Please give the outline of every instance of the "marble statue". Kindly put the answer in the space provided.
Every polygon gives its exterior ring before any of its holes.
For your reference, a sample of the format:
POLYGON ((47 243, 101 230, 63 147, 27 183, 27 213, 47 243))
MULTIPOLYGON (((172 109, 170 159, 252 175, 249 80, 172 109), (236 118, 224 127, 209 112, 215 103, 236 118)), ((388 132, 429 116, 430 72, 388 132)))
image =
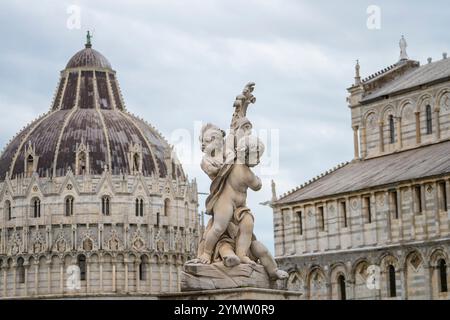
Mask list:
MULTIPOLYGON (((261 179, 255 175, 251 169, 258 165, 265 149, 263 142, 257 137, 252 135, 252 124, 246 116, 249 104, 257 101, 252 93, 254 89, 254 83, 249 83, 244 89, 241 95, 237 96, 234 105, 235 110, 232 119, 230 131, 228 135, 217 126, 209 123, 203 126, 200 136, 201 148, 204 155, 201 162, 201 167, 211 180, 210 193, 206 201, 206 213, 212 216, 207 225, 199 245, 198 258, 185 263, 185 276, 190 278, 186 271, 191 270, 191 276, 200 270, 206 270, 208 264, 218 266, 225 274, 233 268, 240 266, 249 270, 259 270, 260 276, 264 277, 261 266, 271 281, 287 278, 288 274, 284 271, 278 269, 275 260, 265 246, 257 240, 253 232, 254 226, 254 216, 246 202, 248 189, 255 191, 261 190, 262 184, 261 179), (194 264, 198 268, 191 268, 194 264)), ((234 287, 232 283, 225 282, 220 288, 229 287, 234 287)), ((208 289, 198 283, 197 278, 194 286, 203 289, 208 289)), ((245 286, 245 278, 241 284, 245 286)), ((189 281, 186 281, 185 285, 189 286, 189 281)))

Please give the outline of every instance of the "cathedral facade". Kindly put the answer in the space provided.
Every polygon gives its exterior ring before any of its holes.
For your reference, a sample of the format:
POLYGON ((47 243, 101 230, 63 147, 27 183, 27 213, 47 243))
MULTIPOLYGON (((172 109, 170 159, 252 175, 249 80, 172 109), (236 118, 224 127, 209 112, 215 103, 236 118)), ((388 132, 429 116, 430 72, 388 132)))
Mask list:
POLYGON ((74 55, 60 75, 60 79, 50 110, 22 129, 8 144, 0 156, 0 298, 133 295, 178 292, 181 268, 184 262, 196 256, 198 239, 202 228, 198 211, 197 187, 195 181, 189 181, 169 144, 155 128, 142 119, 127 112, 115 72, 106 58, 92 47, 89 37, 85 48, 74 55))
POLYGON ((348 101, 354 133, 354 160, 341 164, 282 196, 273 200, 275 243, 275 253, 279 265, 291 274, 286 284, 289 289, 301 291, 306 299, 449 299, 450 228, 450 61, 445 53, 439 61, 433 62, 430 58, 424 66, 408 58, 406 51, 406 40, 400 40, 401 55, 398 62, 362 80, 358 62, 354 84, 349 89, 348 101))

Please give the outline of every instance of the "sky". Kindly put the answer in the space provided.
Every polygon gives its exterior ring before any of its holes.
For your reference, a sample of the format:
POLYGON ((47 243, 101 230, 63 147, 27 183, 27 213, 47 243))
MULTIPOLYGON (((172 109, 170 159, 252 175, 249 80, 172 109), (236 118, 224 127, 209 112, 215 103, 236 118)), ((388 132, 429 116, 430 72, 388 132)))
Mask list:
MULTIPOLYGON (((400 36, 404 35, 408 43, 407 51, 410 58, 425 63, 428 57, 439 60, 450 48, 447 28, 450 8, 450 2, 352 0, 348 1, 253 0, 241 1, 235 0, 59 1, 2 1, 0 11, 0 27, 2 31, 0 50, 0 151, 21 128, 49 109, 61 72, 72 55, 83 48, 87 29, 93 32, 93 47, 107 57, 116 71, 127 109, 151 123, 175 146, 187 175, 197 180, 200 192, 208 192, 210 180, 199 168, 198 129, 201 123, 211 122, 226 130, 229 126, 235 98, 249 81, 255 82, 256 104, 250 106, 247 116, 252 121, 255 134, 268 135, 266 155, 260 167, 254 170, 263 180, 262 191, 248 193, 248 204, 255 216, 255 235, 273 251, 273 217, 271 208, 259 204, 271 198, 270 180, 275 180, 278 195, 282 194, 342 162, 353 160, 353 148, 350 112, 346 103, 347 89, 353 82, 355 60, 359 59, 363 78, 398 61, 400 36)), ((199 196, 201 210, 204 206, 205 196, 199 196)))

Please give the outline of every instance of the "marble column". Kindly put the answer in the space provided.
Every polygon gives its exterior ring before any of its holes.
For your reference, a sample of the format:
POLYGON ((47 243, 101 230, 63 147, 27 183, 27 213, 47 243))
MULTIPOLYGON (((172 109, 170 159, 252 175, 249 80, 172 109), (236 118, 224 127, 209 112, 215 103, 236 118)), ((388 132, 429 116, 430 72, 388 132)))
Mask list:
POLYGON ((380 121, 382 122, 379 122, 379 152, 382 153, 384 152, 384 130, 383 132, 384 126, 384 122, 380 121))
POLYGON ((354 157, 355 159, 359 159, 360 155, 359 154, 359 145, 358 128, 359 130, 358 126, 353 126, 353 131, 354 149, 354 157))
POLYGON ((402 141, 402 118, 400 117, 396 117, 397 135, 397 149, 402 149, 403 146, 402 141))
POLYGON ((435 128, 436 128, 435 132, 436 136, 436 140, 440 140, 441 136, 440 123, 440 110, 438 109, 436 109, 434 113, 435 119, 435 128))
POLYGON ((421 139, 420 122, 420 112, 415 112, 416 124, 416 143, 419 144, 421 143, 421 139))
POLYGON ((361 143, 361 158, 365 158, 367 155, 367 147, 366 138, 367 140, 366 133, 366 129, 365 127, 361 127, 360 129, 361 143))

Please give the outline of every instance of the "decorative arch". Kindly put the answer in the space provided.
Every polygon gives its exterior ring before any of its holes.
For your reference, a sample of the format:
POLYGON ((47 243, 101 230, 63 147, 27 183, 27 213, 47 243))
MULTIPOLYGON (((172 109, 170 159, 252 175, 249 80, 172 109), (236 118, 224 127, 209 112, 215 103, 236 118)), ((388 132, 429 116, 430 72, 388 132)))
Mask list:
POLYGON ((436 99, 437 105, 436 103, 436 108, 439 108, 440 111, 443 112, 447 113, 450 112, 450 88, 442 88, 436 95, 436 99))
POLYGON ((164 216, 169 217, 170 217, 171 213, 171 202, 170 198, 165 198, 164 201, 163 208, 163 212, 164 216))
POLYGON ((302 276, 300 272, 296 271, 289 273, 289 275, 286 286, 288 290, 293 291, 295 291, 304 292, 305 280, 304 276, 302 276))
POLYGON ((105 216, 110 216, 111 214, 111 197, 108 195, 103 195, 101 199, 101 206, 102 214, 105 216))
POLYGON ((344 263, 338 262, 331 266, 329 280, 330 278, 332 300, 347 300, 348 296, 348 291, 347 284, 349 280, 348 272, 346 267, 344 263))
POLYGON ((6 200, 3 207, 4 209, 4 215, 7 221, 11 221, 13 219, 12 214, 12 204, 10 200, 6 200))
POLYGON ((307 282, 308 296, 310 300, 324 300, 328 298, 327 281, 326 275, 323 270, 320 266, 313 266, 308 273, 307 282))
POLYGON ((416 290, 417 287, 424 288, 428 286, 428 280, 426 276, 426 270, 425 268, 426 264, 424 260, 423 256, 418 250, 414 249, 408 252, 405 257, 404 264, 404 279, 405 283, 404 287, 405 294, 405 298, 415 300, 428 298, 424 291, 416 290))
POLYGON ((396 107, 392 104, 389 104, 384 107, 383 108, 380 114, 381 115, 380 118, 381 120, 385 121, 388 115, 393 114, 391 115, 397 116, 397 111, 396 107))
POLYGON ((64 204, 64 215, 67 216, 73 216, 74 214, 74 197, 71 195, 69 195, 65 197, 64 204))
POLYGON ((34 218, 40 218, 41 216, 41 201, 39 197, 36 196, 31 199, 31 216, 34 218))

